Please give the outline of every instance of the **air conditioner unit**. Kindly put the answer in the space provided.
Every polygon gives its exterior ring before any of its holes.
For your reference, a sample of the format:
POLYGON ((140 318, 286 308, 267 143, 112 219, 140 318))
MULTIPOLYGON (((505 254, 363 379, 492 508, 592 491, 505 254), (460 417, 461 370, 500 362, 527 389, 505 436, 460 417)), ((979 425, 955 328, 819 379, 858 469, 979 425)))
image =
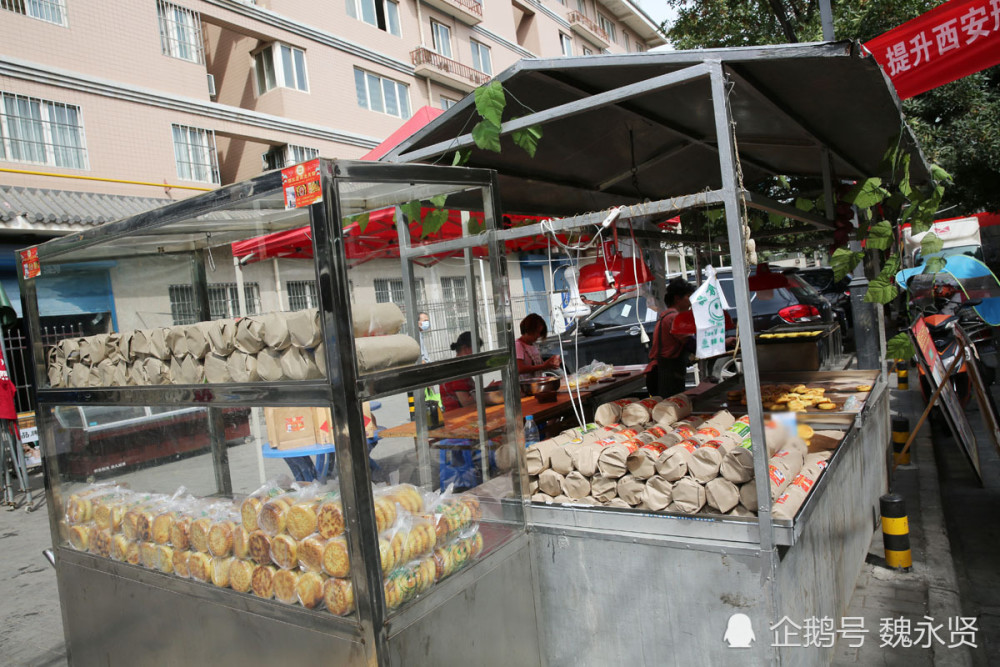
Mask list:
POLYGON ((210 98, 214 101, 216 97, 217 93, 215 82, 214 74, 207 73, 207 80, 208 90, 210 98))

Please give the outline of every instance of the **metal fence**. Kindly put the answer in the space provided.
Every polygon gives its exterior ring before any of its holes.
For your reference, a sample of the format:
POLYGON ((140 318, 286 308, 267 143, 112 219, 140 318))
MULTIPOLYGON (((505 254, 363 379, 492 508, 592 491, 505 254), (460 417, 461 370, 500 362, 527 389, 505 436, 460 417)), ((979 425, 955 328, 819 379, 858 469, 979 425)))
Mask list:
MULTIPOLYGON (((10 378, 16 387, 15 404, 17 412, 35 411, 33 399, 33 373, 30 343, 24 329, 25 321, 20 319, 16 324, 3 332, 4 345, 10 378)), ((74 323, 72 324, 42 327, 42 346, 46 347, 68 337, 80 337, 84 335, 82 324, 74 323)))

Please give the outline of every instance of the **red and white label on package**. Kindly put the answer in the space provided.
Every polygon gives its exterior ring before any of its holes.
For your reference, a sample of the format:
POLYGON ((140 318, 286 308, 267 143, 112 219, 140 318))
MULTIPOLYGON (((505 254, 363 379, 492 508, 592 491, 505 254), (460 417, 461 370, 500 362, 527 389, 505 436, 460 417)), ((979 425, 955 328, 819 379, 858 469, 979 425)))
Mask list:
POLYGON ((305 429, 304 416, 299 416, 286 418, 285 422, 286 432, 290 433, 295 432, 304 431, 305 429))
POLYGON ((786 481, 786 477, 784 473, 774 465, 769 465, 769 477, 772 483, 776 486, 780 486, 786 481))
POLYGON ((700 444, 693 440, 685 439, 675 445, 676 446, 682 446, 690 452, 692 452, 700 447, 700 444))
POLYGON ((656 454, 660 454, 667 449, 666 445, 656 441, 645 443, 642 448, 650 450, 656 453, 656 454))
POLYGON ((792 481, 792 485, 800 488, 807 493, 811 490, 814 480, 800 474, 792 481))
POLYGON ((37 247, 31 247, 21 251, 21 258, 23 270, 23 276, 26 280, 35 278, 40 275, 41 270, 37 252, 37 247))

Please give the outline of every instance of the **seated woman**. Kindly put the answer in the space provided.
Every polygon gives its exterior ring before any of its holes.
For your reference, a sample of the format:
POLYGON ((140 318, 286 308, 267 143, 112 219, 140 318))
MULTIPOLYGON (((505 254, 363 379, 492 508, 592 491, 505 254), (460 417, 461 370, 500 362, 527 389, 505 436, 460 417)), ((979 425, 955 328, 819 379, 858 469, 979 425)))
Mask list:
POLYGON ((547 326, 544 319, 536 313, 530 313, 520 323, 521 336, 517 340, 515 346, 518 371, 520 379, 531 379, 541 374, 542 371, 559 368, 562 359, 557 355, 553 355, 546 360, 542 361, 540 352, 534 343, 547 337, 547 326))
MULTIPOLYGON (((483 482, 480 461, 481 454, 475 442, 467 439, 448 438, 437 441, 436 445, 440 451, 439 475, 442 489, 452 484, 456 490, 472 488, 483 482)), ((475 384, 472 378, 468 377, 440 384, 441 402, 446 413, 464 406, 475 405, 475 384)), ((471 331, 464 331, 451 346, 457 357, 467 356, 473 353, 471 331)), ((491 451, 490 456, 491 467, 495 465, 491 451)))
MULTIPOLYGON (((475 386, 472 378, 463 378, 441 384, 440 392, 443 409, 447 411, 474 404, 475 400, 473 394, 475 386)), ((473 353, 471 334, 469 330, 460 334, 455 342, 451 345, 451 349, 456 353, 456 357, 468 356, 473 353)))

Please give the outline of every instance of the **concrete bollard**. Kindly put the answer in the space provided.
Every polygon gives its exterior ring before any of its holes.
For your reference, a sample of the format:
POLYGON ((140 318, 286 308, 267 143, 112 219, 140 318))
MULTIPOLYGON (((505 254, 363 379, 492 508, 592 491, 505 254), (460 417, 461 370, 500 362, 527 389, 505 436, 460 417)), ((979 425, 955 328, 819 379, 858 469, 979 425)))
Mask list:
POLYGON ((886 562, 888 567, 909 571, 912 567, 912 557, 909 536, 909 531, 904 498, 897 494, 887 494, 880 497, 880 510, 882 518, 882 528, 886 562))
POLYGON ((909 451, 903 453, 904 447, 910 436, 910 429, 908 419, 904 417, 893 417, 892 422, 893 457, 895 465, 908 465, 910 462, 910 456, 909 451))

